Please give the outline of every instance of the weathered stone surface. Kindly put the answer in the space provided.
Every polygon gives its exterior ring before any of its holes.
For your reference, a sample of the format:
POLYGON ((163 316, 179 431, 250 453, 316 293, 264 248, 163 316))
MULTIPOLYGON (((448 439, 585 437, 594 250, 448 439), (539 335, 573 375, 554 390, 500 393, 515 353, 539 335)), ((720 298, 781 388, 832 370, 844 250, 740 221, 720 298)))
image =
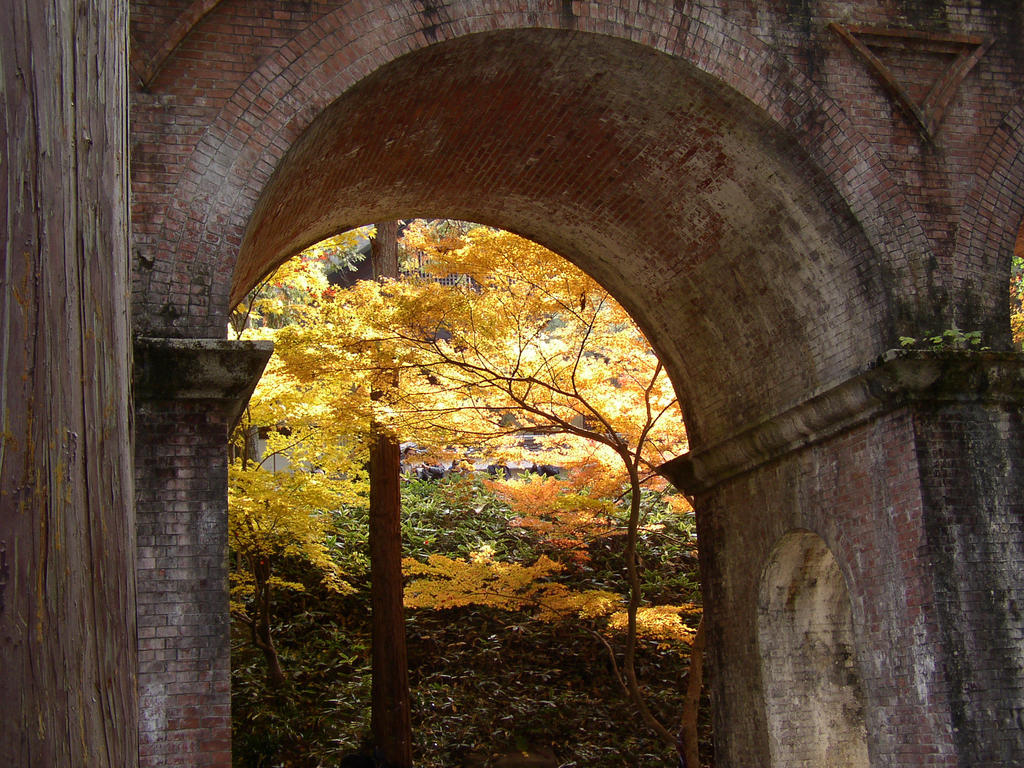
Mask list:
POLYGON ((773 765, 787 766, 812 765, 821 768, 867 768, 869 764, 863 685, 858 668, 849 595, 842 572, 824 540, 809 531, 795 531, 786 535, 772 550, 762 576, 758 601, 758 633, 770 758, 773 765))
POLYGON ((222 404, 230 426, 247 403, 274 348, 271 341, 233 341, 210 339, 163 339, 142 337, 135 340, 134 353, 133 387, 136 402, 155 401, 198 400, 222 404))
POLYGON ((763 649, 743 627, 756 616, 755 591, 764 589, 770 549, 795 531, 813 531, 821 537, 839 564, 850 593, 858 671, 863 682, 865 721, 874 765, 915 765, 926 754, 933 765, 1015 765, 1024 749, 1021 730, 1012 725, 1024 694, 1021 635, 1017 598, 1024 586, 1018 565, 1024 550, 1020 503, 1021 389, 1011 403, 1011 388, 978 386, 987 370, 1019 375, 1017 359, 972 356, 958 362, 953 354, 910 361, 918 373, 922 362, 931 372, 896 400, 900 405, 725 479, 701 491, 697 496, 705 595, 720 620, 712 622, 721 690, 732 693, 719 713, 733 764, 758 764, 769 757, 754 746, 767 737, 736 722, 764 723, 755 697, 737 696, 757 675, 763 649))
POLYGON ((142 765, 179 766, 224 766, 230 764, 230 660, 227 577, 227 455, 225 449, 229 428, 245 407, 272 350, 271 342, 206 339, 142 339, 135 340, 135 467, 137 531, 138 641, 140 714, 139 749, 142 765))
POLYGON ((140 721, 140 753, 142 765, 194 767, 230 765, 230 657, 227 560, 227 436, 232 425, 247 402, 272 352, 272 342, 204 339, 139 339, 135 341, 134 374, 136 447, 135 453, 140 721))
POLYGON ((206 400, 144 401, 136 405, 135 479, 136 483, 139 695, 139 753, 141 765, 222 768, 230 764, 230 661, 227 553, 227 420, 225 410, 206 400))
POLYGON ((740 431, 727 440, 678 457, 664 464, 658 471, 688 493, 703 492, 736 475, 782 457, 794 450, 815 444, 884 414, 912 403, 948 404, 961 403, 1005 404, 1016 407, 1024 402, 1024 357, 1018 353, 999 353, 950 350, 943 351, 889 350, 866 372, 833 386, 786 411, 740 431))

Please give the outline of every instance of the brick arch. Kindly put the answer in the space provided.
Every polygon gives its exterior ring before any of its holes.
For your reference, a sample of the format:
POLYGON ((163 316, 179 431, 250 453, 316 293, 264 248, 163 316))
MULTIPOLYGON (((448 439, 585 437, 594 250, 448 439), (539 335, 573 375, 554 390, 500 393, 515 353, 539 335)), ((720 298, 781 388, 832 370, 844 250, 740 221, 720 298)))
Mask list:
POLYGON ((190 4, 177 15, 170 26, 159 30, 159 43, 154 53, 148 57, 141 54, 141 47, 137 41, 133 41, 130 64, 132 73, 140 87, 147 89, 164 63, 181 42, 208 13, 224 0, 193 0, 190 4))
POLYGON ((616 294, 648 332, 688 401, 691 433, 710 435, 767 403, 778 403, 839 373, 833 358, 870 354, 863 342, 885 343, 860 330, 870 325, 868 303, 886 290, 880 283, 867 287, 844 260, 866 259, 869 249, 825 180, 749 102, 677 61, 630 43, 555 31, 482 33, 409 54, 361 81, 323 112, 292 147, 265 188, 242 245, 235 286, 242 291, 275 262, 336 229, 375 220, 416 214, 447 215, 504 226, 541 242, 581 265, 616 294), (501 87, 495 97, 488 74, 460 63, 478 60, 481 50, 503 62, 518 54, 536 64, 496 75, 501 87), (588 76, 578 66, 593 59, 601 63, 588 76), (379 119, 398 104, 388 123, 379 119))
POLYGON ((960 328, 984 330, 986 342, 997 349, 1010 348, 1010 339, 1007 294, 1010 272, 1010 261, 1024 225, 1024 102, 1008 112, 989 141, 978 166, 977 181, 965 206, 958 234, 954 264, 958 265, 957 283, 960 297, 978 296, 988 298, 992 303, 988 306, 977 306, 968 302, 961 302, 962 317, 956 318, 960 328))
MULTIPOLYGON (((540 13, 526 16, 506 9, 473 16, 468 5, 437 19, 408 7, 393 20, 373 14, 353 22, 340 10, 306 29, 255 71, 233 96, 201 141, 179 186, 155 255, 161 269, 138 270, 145 297, 135 321, 140 330, 161 335, 221 336, 229 303, 295 248, 344 226, 421 213, 462 216, 520 231, 575 260, 606 283, 634 313, 665 356, 692 414, 708 412, 707 428, 691 422, 694 438, 727 430, 863 365, 897 336, 895 314, 914 315, 914 309, 894 308, 901 287, 911 298, 928 296, 915 288, 900 255, 926 249, 921 231, 871 150, 824 96, 762 43, 724 20, 686 6, 669 17, 627 16, 623 21, 540 13), (677 185, 675 198, 692 197, 699 203, 678 221, 668 215, 673 185, 690 173, 693 157, 663 141, 622 153, 622 163, 646 162, 647 187, 607 176, 554 199, 516 188, 503 189, 504 201, 479 206, 479 189, 455 190, 441 210, 434 189, 400 200, 325 212, 275 250, 266 248, 268 211, 279 208, 291 193, 273 196, 282 175, 294 174, 297 142, 330 120, 328 108, 368 82, 391 88, 376 72, 427 74, 424 63, 476 46, 483 73, 511 62, 491 97, 500 102, 524 71, 523 49, 547 54, 582 77, 585 109, 604 109, 596 97, 617 77, 618 97, 631 85, 620 76, 638 59, 660 71, 657 98, 675 98, 683 88, 714 96, 696 107, 677 104, 681 112, 620 97, 618 111, 595 117, 587 135, 572 136, 574 116, 558 115, 557 96, 548 104, 558 146, 572 137, 585 165, 590 155, 618 151, 632 104, 659 118, 663 132, 683 123, 712 144, 728 122, 753 149, 737 138, 725 162, 745 166, 735 179, 706 173, 716 159, 705 151, 705 188, 677 185), (714 281, 703 275, 694 292, 672 292, 666 285, 688 278, 723 237, 731 240, 733 253, 714 281), (609 218, 611 209, 632 208, 633 222, 652 217, 672 242, 662 245, 656 264, 634 255, 653 244, 651 231, 609 218), (738 225, 723 213, 729 195, 770 197, 760 217, 738 225), (755 263, 753 242, 760 238, 787 244, 788 257, 755 263), (687 321, 700 344, 678 344, 678 328, 687 321), (693 305, 684 316, 650 311, 673 303, 693 305), (806 288, 798 308, 789 294, 794 280, 806 288), (603 201, 583 198, 603 185, 611 190, 603 201), (820 305, 828 305, 838 316, 821 319, 820 305), (661 152, 664 160, 652 164, 649 148, 661 152), (888 267, 880 271, 867 265, 878 258, 888 267), (572 70, 581 63, 597 62, 592 70, 572 70)), ((532 159, 545 163, 545 126, 538 126, 532 159)), ((477 128, 489 131, 508 129, 483 111, 477 128)), ((465 161, 516 164, 514 155, 496 159, 469 153, 465 161)), ((559 172, 538 166, 534 175, 557 187, 559 172)), ((448 61, 453 71, 471 66, 448 61)))
POLYGON ((144 275, 135 292, 145 294, 144 308, 151 311, 156 303, 178 320, 163 325, 143 315, 136 318, 138 327, 178 335, 193 335, 204 310, 217 317, 200 334, 218 336, 224 301, 226 262, 232 258, 252 207, 284 152, 325 107, 368 73, 397 56, 443 40, 495 29, 559 28, 596 33, 634 42, 679 58, 728 85, 760 108, 814 159, 836 186, 880 253, 925 249, 920 230, 869 144, 860 137, 829 98, 763 42, 697 3, 687 2, 672 9, 653 7, 644 13, 622 13, 619 8, 594 3, 585 17, 552 11, 523 13, 513 6, 481 12, 474 3, 455 6, 425 14, 409 2, 353 18, 345 7, 315 22, 259 66, 235 92, 201 140, 174 195, 174 208, 166 213, 159 246, 145 258, 167 260, 175 265, 158 275, 144 275), (209 304, 189 312, 175 293, 176 280, 198 267, 200 282, 210 273, 209 304))
MULTIPOLYGON (((1019 219, 1019 110, 1011 110, 1023 77, 1018 15, 972 3, 939 3, 948 16, 888 3, 791 4, 679 2, 632 12, 602 1, 520 13, 506 0, 430 5, 329 2, 224 0, 183 39, 145 95, 137 93, 133 139, 145 162, 134 165, 137 334, 222 337, 230 296, 300 244, 348 223, 418 214, 455 215, 513 228, 576 260, 623 299, 663 354, 684 400, 693 450, 665 470, 696 498, 716 709, 716 752, 723 766, 770 765, 758 647, 758 570, 749 564, 794 526, 826 533, 851 588, 871 757, 880 765, 917 766, 925 753, 937 766, 1016 765, 1024 751, 1021 618, 1004 595, 1021 592, 1019 525, 1024 430, 1020 424, 1021 361, 1011 355, 905 351, 879 356, 900 335, 931 328, 976 278, 1004 288, 1000 253, 1019 219), (818 24, 836 18, 903 49, 899 81, 927 90, 921 43, 936 40, 905 25, 997 34, 929 147, 895 116, 877 85, 818 24), (365 128, 401 87, 407 129, 365 128), (344 159, 374 145, 393 166, 344 159), (542 105, 543 126, 517 123, 531 99, 542 105), (438 74, 462 78, 463 109, 438 74), (487 140, 442 153, 458 136, 487 140), (374 172, 372 195, 352 172, 374 172), (416 77, 436 91, 414 99, 416 77), (432 174, 420 159, 430 153, 440 163, 432 174), (261 46, 249 30, 274 33, 261 46), (957 265, 949 252, 957 223, 957 265), (366 140, 345 145, 347 129, 366 140), (433 101, 454 109, 430 113, 433 101)), ((138 339, 135 403, 143 751, 150 764, 229 764, 227 603, 223 575, 226 426, 254 376, 239 373, 261 351, 246 344, 190 339, 138 339)), ((136 27, 150 31, 196 0, 138 0, 136 5, 163 11, 136 27)), ((983 296, 972 311, 981 319, 993 315, 983 296)))

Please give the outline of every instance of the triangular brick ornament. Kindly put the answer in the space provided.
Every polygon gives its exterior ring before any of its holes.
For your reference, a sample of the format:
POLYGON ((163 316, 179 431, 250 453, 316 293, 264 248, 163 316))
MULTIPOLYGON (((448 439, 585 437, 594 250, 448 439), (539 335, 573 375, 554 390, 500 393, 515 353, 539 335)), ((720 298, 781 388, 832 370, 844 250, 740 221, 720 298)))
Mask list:
POLYGON ((840 36, 867 65, 883 87, 915 122, 926 139, 931 140, 941 124, 948 106, 962 81, 981 58, 991 44, 991 39, 972 35, 939 34, 907 30, 845 25, 833 22, 828 26, 840 36), (892 72, 874 50, 884 50, 946 54, 952 58, 922 99, 916 99, 894 76, 892 72))

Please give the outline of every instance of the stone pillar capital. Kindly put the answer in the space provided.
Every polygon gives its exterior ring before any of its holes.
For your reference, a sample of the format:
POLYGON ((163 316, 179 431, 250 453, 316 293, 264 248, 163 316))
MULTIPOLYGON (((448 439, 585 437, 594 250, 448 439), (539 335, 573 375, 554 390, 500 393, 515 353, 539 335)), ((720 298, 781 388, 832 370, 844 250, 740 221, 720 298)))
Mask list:
POLYGON ((722 482, 796 450, 818 443, 893 410, 918 404, 964 403, 1024 405, 1024 354, 962 350, 900 350, 887 351, 864 371, 841 382, 822 389, 804 401, 754 424, 715 444, 697 448, 662 465, 659 472, 687 493, 699 493, 709 490, 722 482))
POLYGON ((135 401, 199 400, 222 404, 229 426, 234 423, 248 401, 273 351, 273 342, 264 340, 248 341, 234 341, 219 339, 187 339, 140 337, 134 343, 133 383, 135 401))

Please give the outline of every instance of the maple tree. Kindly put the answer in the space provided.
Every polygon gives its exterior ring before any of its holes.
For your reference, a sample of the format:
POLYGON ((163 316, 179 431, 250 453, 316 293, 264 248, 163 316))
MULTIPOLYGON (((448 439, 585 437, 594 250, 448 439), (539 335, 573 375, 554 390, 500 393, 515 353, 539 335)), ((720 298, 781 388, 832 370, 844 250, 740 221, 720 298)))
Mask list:
MULTIPOLYGON (((381 755, 395 767, 411 764, 408 692, 402 617, 402 582, 398 492, 400 452, 393 428, 377 416, 397 382, 397 369, 389 364, 387 352, 370 343, 353 352, 361 363, 349 375, 320 376, 317 369, 287 368, 281 355, 274 356, 251 402, 236 440, 241 458, 231 472, 232 513, 231 542, 238 564, 234 574, 235 616, 250 626, 252 641, 266 656, 270 684, 279 686, 285 678, 270 632, 273 589, 300 589, 301 585, 274 577, 273 561, 284 556, 301 557, 330 576, 336 571, 322 549, 329 532, 323 511, 338 507, 344 499, 337 486, 346 479, 350 494, 360 494, 369 502, 369 540, 374 627, 373 728, 381 755), (268 439, 258 461, 249 461, 254 434, 261 426, 268 439), (282 461, 287 468, 270 476, 263 470, 282 461)), ((235 333, 277 339, 283 328, 297 333, 316 324, 319 310, 330 304, 336 289, 327 281, 325 266, 346 267, 354 260, 340 249, 352 250, 357 235, 349 234, 312 247, 268 277, 237 309, 231 322, 235 333)), ((392 222, 357 234, 370 236, 377 274, 379 245, 392 252, 390 261, 396 262, 396 228, 392 222)), ((395 262, 382 276, 397 277, 395 262)))
POLYGON ((1024 255, 1015 252, 1012 260, 1009 296, 1010 310, 1011 335, 1015 348, 1019 350, 1024 349, 1024 255))
MULTIPOLYGON (((411 607, 443 609, 474 605, 490 606, 507 610, 532 612, 533 618, 542 621, 563 621, 571 617, 586 619, 604 619, 606 629, 625 632, 628 626, 628 614, 622 607, 621 594, 605 589, 576 590, 550 578, 565 569, 562 564, 543 555, 530 565, 497 561, 484 546, 467 560, 432 554, 425 563, 411 558, 406 561, 406 571, 413 579, 406 589, 406 604, 411 607)), ((681 616, 700 615, 700 606, 690 603, 675 605, 644 606, 637 611, 637 632, 639 636, 670 644, 691 643, 695 633, 681 620, 681 616)))
MULTIPOLYGON (((633 666, 638 635, 680 642, 693 641, 693 631, 683 619, 696 614, 696 606, 643 606, 636 553, 643 494, 666 489, 654 468, 685 449, 685 434, 672 386, 660 362, 625 311, 593 280, 549 251, 511 234, 484 228, 414 226, 406 228, 405 252, 415 258, 404 280, 363 281, 344 291, 316 286, 292 323, 274 332, 276 369, 299 394, 300 404, 280 394, 278 419, 292 425, 291 408, 310 411, 319 436, 342 436, 349 455, 363 456, 375 430, 399 437, 463 458, 468 466, 531 464, 540 455, 562 468, 558 478, 493 481, 490 486, 519 512, 516 524, 542 534, 569 560, 585 558, 586 543, 625 527, 627 599, 612 593, 567 590, 555 580, 561 565, 549 560, 526 565, 502 563, 481 551, 474 561, 435 556, 424 563, 407 562, 406 605, 440 607, 474 602, 533 612, 541 620, 573 616, 602 621, 603 631, 626 636, 620 681, 650 726, 673 745, 676 738, 648 710, 633 666)), ((665 495, 682 510, 687 504, 680 496, 665 495)))
POLYGON ((238 339, 248 332, 251 336, 254 329, 280 328, 291 323, 302 321, 305 309, 312 300, 331 290, 327 275, 328 271, 353 271, 361 257, 357 248, 360 241, 373 233, 373 227, 362 227, 332 236, 316 243, 282 264, 270 273, 233 308, 229 321, 229 330, 238 339))
MULTIPOLYGON (((315 383, 302 383, 273 356, 231 437, 234 457, 229 468, 229 544, 233 560, 231 575, 231 614, 249 629, 250 639, 266 658, 268 683, 276 688, 287 680, 271 632, 276 592, 303 590, 303 584, 279 577, 280 566, 288 559, 304 560, 319 572, 325 587, 340 593, 351 590, 329 549, 333 528, 329 512, 358 499, 365 487, 365 461, 358 444, 351 442, 347 425, 338 423, 324 403, 315 383)), ((354 232, 316 247, 285 263, 247 296, 234 313, 230 326, 237 337, 273 339, 279 326, 302 321, 312 298, 330 291, 323 266, 328 263, 347 264, 351 257, 339 257, 336 251, 355 244, 354 232)))
MULTIPOLYGON (((539 621, 534 607, 506 608, 469 603, 455 608, 406 608, 415 763, 428 768, 481 763, 484 757, 540 750, 555 755, 560 762, 604 768, 621 768, 624 760, 631 765, 675 765, 673 751, 642 724, 615 675, 603 636, 621 660, 624 632, 606 628, 606 617, 582 618, 576 613, 539 621)), ((232 647, 233 751, 241 764, 336 765, 340 756, 366 748, 370 732, 371 636, 365 554, 367 513, 364 503, 345 507, 333 516, 338 528, 331 550, 357 590, 343 596, 322 588, 315 569, 298 562, 287 565, 287 578, 305 583, 306 592, 278 591, 274 633, 290 682, 280 694, 266 696, 266 663, 245 632, 232 647)), ((519 513, 495 495, 484 472, 452 473, 441 480, 421 480, 408 473, 402 483, 403 551, 424 563, 435 554, 468 561, 489 551, 492 560, 529 566, 544 554, 562 567, 539 581, 556 582, 574 590, 605 589, 619 594, 615 610, 624 609, 621 552, 624 530, 594 539, 586 561, 563 557, 563 549, 537 529, 514 524, 519 513)), ((645 493, 639 550, 646 604, 698 602, 693 514, 672 513, 657 494, 645 493)), ((640 640, 637 662, 649 701, 672 719, 683 710, 688 651, 685 641, 640 640)), ((702 749, 710 735, 706 718, 701 728, 702 749)), ((681 616, 692 629, 697 616, 681 616)))
MULTIPOLYGON (((652 467, 682 450, 686 440, 664 372, 630 321, 590 279, 533 244, 494 230, 416 225, 406 232, 407 279, 332 290, 313 259, 290 262, 267 283, 269 294, 255 298, 250 315, 264 324, 263 334, 276 337, 279 351, 254 403, 252 424, 288 424, 286 431, 270 431, 268 454, 301 452, 300 466, 347 466, 349 499, 365 494, 367 425, 376 422, 425 448, 421 459, 440 461, 463 455, 476 467, 527 467, 542 456, 563 469, 556 478, 531 475, 483 482, 516 513, 512 525, 541 536, 558 554, 522 562, 504 562, 484 545, 466 557, 433 554, 407 563, 406 606, 448 610, 475 605, 524 613, 542 622, 583 621, 601 634, 660 639, 666 643, 693 645, 684 709, 686 765, 697 765, 694 713, 700 696, 703 622, 693 631, 697 605, 660 606, 628 603, 613 590, 571 590, 561 579, 566 563, 586 563, 588 545, 621 531, 621 514, 643 493, 621 492, 636 477, 644 488, 661 488, 652 467), (401 371, 401 384, 375 400, 371 395, 383 371, 401 371), (336 459, 313 456, 333 444, 336 459), (639 443, 649 419, 649 442, 639 443)), ((1011 282, 1011 320, 1016 344, 1023 342, 1021 259, 1016 257, 1011 282)), ((256 586, 238 581, 235 592, 255 605, 256 586)), ((284 481, 264 495, 295 496, 284 481)), ((666 494, 667 501, 685 509, 683 498, 666 494)), ((292 589, 284 580, 271 582, 273 589, 292 589)), ((321 522, 328 520, 310 506, 310 517, 321 522)), ((315 564, 315 547, 302 557, 315 564)), ((635 676, 626 686, 639 690, 635 676)), ((340 570, 332 575, 344 587, 340 570)))
MULTIPOLYGON (((406 228, 405 247, 418 255, 417 272, 426 272, 424 279, 362 283, 318 306, 318 321, 279 336, 279 353, 297 370, 317 371, 316 376, 346 375, 349 393, 369 386, 381 360, 401 374, 401 384, 374 402, 373 418, 395 433, 428 444, 478 447, 477 461, 523 458, 523 434, 529 435, 563 466, 574 469, 580 478, 600 476, 628 489, 622 496, 627 512, 625 556, 629 593, 624 620, 627 641, 623 664, 624 684, 647 722, 668 741, 676 740, 647 708, 633 667, 638 625, 644 616, 636 552, 643 488, 664 485, 654 468, 685 448, 685 435, 673 388, 658 358, 624 310, 592 279, 543 247, 506 232, 484 228, 440 233, 422 223, 406 228), (374 359, 368 362, 365 352, 373 349, 374 359)), ((524 516, 524 524, 547 523, 565 533, 570 524, 593 530, 610 512, 580 486, 575 505, 564 495, 559 509, 549 506, 543 516, 524 516)), ((455 563, 436 561, 432 572, 450 596, 474 570, 471 563, 453 580, 455 563)), ((530 570, 518 572, 528 581, 537 575, 530 570)), ((409 586, 424 595, 422 581, 409 586)), ((423 599, 439 603, 439 592, 423 599)), ((516 592, 506 579, 506 594, 516 592)))
POLYGON ((249 628, 252 642, 262 651, 268 663, 268 682, 277 687, 286 679, 271 637, 274 595, 278 590, 302 591, 302 584, 278 577, 279 566, 289 558, 306 561, 319 571, 324 585, 339 593, 350 589, 328 546, 334 528, 329 514, 345 504, 355 502, 364 491, 365 473, 359 452, 342 433, 330 428, 331 422, 315 398, 272 358, 236 430, 233 441, 236 456, 229 467, 229 544, 234 560, 231 576, 231 614, 249 628), (265 435, 258 458, 253 448, 259 434, 265 435))
MULTIPOLYGON (((624 309, 594 280, 540 245, 506 232, 479 227, 460 237, 439 237, 422 224, 407 231, 406 246, 429 254, 429 266, 437 276, 458 272, 468 278, 451 286, 432 281, 398 287, 390 293, 389 312, 375 314, 379 336, 393 335, 411 351, 411 367, 431 389, 441 388, 447 400, 433 411, 447 416, 457 414, 455 429, 492 440, 525 433, 549 437, 546 448, 560 452, 564 464, 595 468, 607 478, 618 476, 627 489, 628 518, 624 557, 630 593, 625 613, 626 645, 623 662, 624 684, 645 721, 670 744, 677 740, 646 706, 635 671, 636 638, 642 617, 661 627, 671 611, 641 610, 642 597, 636 550, 643 487, 664 484, 654 471, 657 465, 685 449, 686 439, 674 391, 661 363, 624 309)), ((578 523, 580 505, 570 511, 578 523)), ((595 520, 592 508, 586 519, 595 520)))
POLYGON ((247 471, 236 464, 230 468, 229 498, 232 510, 229 520, 229 541, 231 549, 242 566, 232 570, 231 603, 232 614, 249 628, 253 644, 262 651, 267 662, 269 683, 277 688, 287 680, 272 638, 273 594, 276 590, 304 590, 303 584, 276 576, 275 564, 283 558, 300 557, 320 570, 324 585, 338 593, 351 590, 326 547, 331 528, 330 511, 339 505, 339 497, 319 475, 307 472, 281 472, 247 471))

